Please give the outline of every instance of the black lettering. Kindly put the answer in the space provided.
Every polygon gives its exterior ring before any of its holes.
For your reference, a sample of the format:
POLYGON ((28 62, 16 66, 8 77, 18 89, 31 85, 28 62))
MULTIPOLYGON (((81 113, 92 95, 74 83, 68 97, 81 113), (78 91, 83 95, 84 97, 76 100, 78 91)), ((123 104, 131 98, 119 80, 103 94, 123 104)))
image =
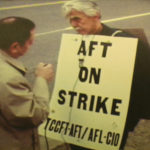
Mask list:
POLYGON ((92 51, 95 50, 94 45, 97 45, 97 41, 92 41, 90 42, 89 51, 89 56, 92 56, 92 51))
POLYGON ((114 141, 114 146, 117 146, 119 141, 120 135, 121 134, 116 134, 114 141))
POLYGON ((82 126, 80 125, 76 125, 79 127, 79 131, 78 138, 80 138, 81 134, 81 132, 82 126))
POLYGON ((70 136, 76 137, 74 135, 74 124, 72 124, 71 127, 69 135, 70 136))
POLYGON ((95 96, 93 95, 92 94, 90 104, 89 111, 93 111, 95 99, 95 96))
POLYGON ((114 132, 112 133, 113 132, 109 132, 107 133, 106 144, 114 146, 117 146, 119 142, 120 134, 114 132))
POLYGON ((88 97, 86 94, 80 93, 79 98, 77 109, 78 107, 80 109, 81 108, 81 104, 83 104, 83 109, 86 110, 87 106, 86 104, 88 97))
POLYGON ((77 128, 76 124, 74 130, 74 137, 75 137, 78 131, 77 128))
POLYGON ((88 141, 93 141, 93 129, 91 129, 89 134, 88 141))
POLYGON ((70 97, 71 95, 70 102, 69 106, 72 107, 73 106, 74 98, 77 94, 76 92, 70 91, 69 92, 70 97))
POLYGON ((50 120, 52 119, 48 118, 47 119, 47 120, 46 124, 44 128, 46 130, 50 120))
POLYGON ((59 131, 59 127, 61 123, 60 119, 59 121, 56 122, 56 125, 54 129, 54 132, 58 132, 59 131))
POLYGON ((79 79, 81 82, 85 82, 87 80, 88 74, 88 69, 85 67, 80 67, 79 78, 79 79))
POLYGON ((112 115, 116 115, 119 116, 120 114, 120 112, 118 112, 115 110, 119 108, 117 104, 119 104, 123 102, 119 99, 113 99, 113 102, 111 112, 112 115))
POLYGON ((64 96, 66 95, 66 91, 64 90, 60 90, 59 93, 59 97, 62 99, 58 99, 58 103, 61 105, 63 105, 65 102, 65 97, 64 96))
POLYGON ((95 129, 95 132, 93 141, 95 142, 97 137, 98 137, 98 134, 96 134, 100 131, 97 129, 95 129))
POLYGON ((103 143, 102 138, 103 131, 101 130, 100 130, 99 143, 103 143))
POLYGON ((66 122, 66 126, 64 134, 66 134, 68 129, 69 124, 70 123, 66 122))
POLYGON ((91 71, 89 83, 93 82, 92 81, 93 78, 95 83, 95 84, 99 84, 100 79, 101 69, 98 69, 98 72, 96 74, 96 69, 95 68, 91 68, 91 71))
POLYGON ((101 42, 101 46, 102 44, 104 46, 103 50, 102 57, 106 57, 108 47, 113 45, 111 44, 113 43, 109 43, 101 42))
POLYGON ((65 133, 63 134, 66 134, 66 128, 68 127, 69 123, 62 121, 59 129, 59 134, 61 132, 64 127, 63 125, 66 124, 65 133), (68 124, 68 125, 67 126, 67 124, 68 124))
POLYGON ((56 120, 52 120, 50 126, 49 125, 49 130, 51 131, 55 128, 52 126, 56 124, 56 120))
POLYGON ((78 53, 77 52, 78 55, 83 54, 85 57, 86 53, 85 41, 82 40, 78 53))
POLYGON ((103 113, 107 114, 106 101, 109 99, 107 97, 103 99, 105 100, 102 101, 102 98, 98 96, 97 101, 96 112, 100 112, 100 109, 104 110, 103 111, 103 113))
POLYGON ((112 133, 110 132, 108 132, 106 140, 106 144, 108 144, 108 146, 111 142, 110 138, 112 137, 112 133))

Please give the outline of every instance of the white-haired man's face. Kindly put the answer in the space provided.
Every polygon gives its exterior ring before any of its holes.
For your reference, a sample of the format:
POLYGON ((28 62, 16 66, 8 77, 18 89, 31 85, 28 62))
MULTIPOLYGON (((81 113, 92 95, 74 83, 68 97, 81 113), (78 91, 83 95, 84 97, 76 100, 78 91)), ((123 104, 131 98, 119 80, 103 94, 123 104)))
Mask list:
POLYGON ((93 16, 87 16, 85 13, 74 10, 73 9, 69 15, 68 14, 68 18, 70 22, 70 23, 75 30, 79 33, 85 35, 92 34, 96 34, 98 30, 100 23, 100 19, 99 15, 93 16))

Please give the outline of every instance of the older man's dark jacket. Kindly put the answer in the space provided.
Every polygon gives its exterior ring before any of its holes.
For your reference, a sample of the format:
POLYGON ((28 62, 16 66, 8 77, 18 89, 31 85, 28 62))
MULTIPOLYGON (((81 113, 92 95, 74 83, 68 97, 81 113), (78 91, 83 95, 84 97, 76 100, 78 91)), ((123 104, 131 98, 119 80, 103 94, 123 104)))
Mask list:
MULTIPOLYGON (((131 91, 130 100, 127 118, 126 122, 123 136, 120 148, 122 150, 126 142, 127 138, 129 132, 133 131, 134 128, 140 119, 150 119, 150 50, 148 44, 146 45, 143 41, 139 39, 138 42, 137 52, 136 56, 134 72, 131 91)), ((128 33, 123 31, 123 30, 111 28, 103 24, 103 28, 102 32, 99 33, 99 35, 113 36, 122 37, 134 37, 135 36, 128 33)), ((83 148, 73 148, 77 146, 71 145, 72 149, 73 150, 77 150, 81 149, 83 150, 87 150, 89 149, 83 148)))

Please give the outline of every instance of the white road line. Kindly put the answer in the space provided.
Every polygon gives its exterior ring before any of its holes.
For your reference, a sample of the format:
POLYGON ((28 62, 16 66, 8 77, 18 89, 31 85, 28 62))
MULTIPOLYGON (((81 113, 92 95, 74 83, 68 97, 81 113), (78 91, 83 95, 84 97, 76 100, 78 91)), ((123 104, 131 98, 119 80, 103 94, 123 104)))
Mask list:
POLYGON ((73 28, 72 27, 69 27, 65 28, 59 29, 52 31, 40 33, 37 33, 36 36, 40 36, 54 33, 68 30, 72 30, 73 28))
POLYGON ((41 3, 31 4, 21 5, 6 7, 0 7, 0 11, 7 10, 17 9, 24 8, 38 7, 42 6, 53 5, 64 3, 66 1, 59 1, 57 2, 53 2, 45 3, 41 3))
POLYGON ((138 15, 133 15, 122 17, 111 19, 102 21, 105 23, 114 22, 124 20, 135 18, 140 17, 146 16, 150 15, 150 12, 146 12, 148 13, 136 14, 138 15))
MULTIPOLYGON (((150 14, 150 12, 146 12, 148 13, 136 14, 138 15, 133 15, 122 17, 111 19, 105 20, 101 22, 103 23, 115 22, 119 21, 131 19, 140 17, 149 16, 150 14)), ((69 27, 65 28, 59 29, 52 31, 40 33, 37 33, 36 36, 40 36, 54 33, 62 31, 70 30, 74 29, 72 27, 69 27)))

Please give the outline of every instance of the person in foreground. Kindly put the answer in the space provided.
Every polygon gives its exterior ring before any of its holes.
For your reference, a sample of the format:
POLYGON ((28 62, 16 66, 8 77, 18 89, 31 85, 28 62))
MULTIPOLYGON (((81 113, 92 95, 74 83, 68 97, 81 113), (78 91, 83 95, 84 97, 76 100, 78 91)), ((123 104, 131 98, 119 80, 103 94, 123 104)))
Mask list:
POLYGON ((25 77, 26 69, 22 63, 17 60, 20 56, 22 56, 28 51, 34 40, 35 28, 35 24, 30 20, 25 18, 12 16, 0 20, 0 150, 39 150, 40 148, 37 130, 38 126, 46 119, 49 113, 49 94, 48 83, 52 80, 54 75, 53 70, 53 66, 50 64, 39 63, 35 71, 36 77, 33 89, 30 84, 25 77))
MULTIPOLYGON (((134 73, 133 77, 131 93, 129 107, 128 113, 125 126, 123 137, 121 143, 120 150, 124 149, 127 138, 129 132, 132 132, 141 118, 146 119, 150 119, 150 108, 149 110, 150 102, 149 94, 150 88, 150 68, 150 51, 146 45, 140 40, 138 40, 137 54, 136 57, 134 73)), ((64 3, 63 7, 62 7, 66 18, 70 21, 70 23, 75 30, 80 34, 85 35, 104 35, 108 36, 127 37, 133 37, 134 39, 134 36, 121 30, 122 29, 117 29, 109 27, 102 23, 101 22, 101 16, 100 9, 97 3, 91 0, 71 0, 64 3)), ((85 148, 70 144, 72 150, 87 150, 87 148, 85 148)))

